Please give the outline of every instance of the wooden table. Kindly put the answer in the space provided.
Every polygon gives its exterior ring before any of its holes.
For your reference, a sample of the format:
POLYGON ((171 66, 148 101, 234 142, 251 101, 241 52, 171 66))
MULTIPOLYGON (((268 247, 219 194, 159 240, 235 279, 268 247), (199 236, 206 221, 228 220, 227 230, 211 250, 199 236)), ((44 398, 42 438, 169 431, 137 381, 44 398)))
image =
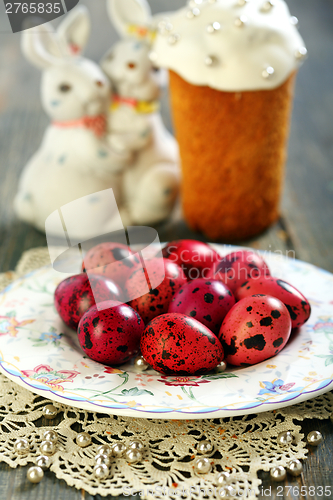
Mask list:
MULTIPOLYGON (((333 2, 326 0, 288 0, 290 10, 300 19, 300 30, 305 39, 309 53, 309 59, 300 71, 297 83, 295 105, 291 131, 285 190, 280 221, 262 236, 243 244, 267 251, 294 251, 296 257, 324 268, 333 272, 333 34, 333 2)), ((46 245, 45 236, 32 228, 16 220, 13 213, 12 202, 21 170, 40 142, 47 120, 41 108, 38 88, 40 76, 21 56, 19 43, 21 38, 8 32, 4 9, 1 1, 0 12, 0 229, 0 272, 13 269, 22 253, 29 248, 46 245)), ((311 420, 302 425, 305 434, 314 429, 320 430, 325 438, 323 444, 316 450, 310 450, 309 458, 304 465, 305 471, 301 478, 286 481, 283 486, 291 485, 324 486, 331 488, 331 495, 324 497, 317 496, 300 497, 284 489, 283 495, 278 495, 277 487, 270 482, 268 473, 259 474, 265 489, 272 485, 272 495, 260 498, 333 498, 333 462, 331 456, 333 445, 333 424, 329 421, 311 420)), ((37 488, 25 480, 26 469, 12 470, 0 463, 0 498, 11 500, 40 500, 49 499, 83 500, 92 498, 83 491, 74 490, 48 472, 43 482, 37 488)), ((91 58, 98 60, 117 38, 106 18, 104 1, 83 0, 91 9, 93 20, 93 34, 88 53, 91 58)), ((190 237, 204 239, 188 229, 179 212, 172 221, 157 228, 162 240, 190 237)), ((153 0, 153 12, 182 7, 184 0, 153 0)), ((166 97, 163 103, 163 113, 167 126, 172 127, 166 97)))

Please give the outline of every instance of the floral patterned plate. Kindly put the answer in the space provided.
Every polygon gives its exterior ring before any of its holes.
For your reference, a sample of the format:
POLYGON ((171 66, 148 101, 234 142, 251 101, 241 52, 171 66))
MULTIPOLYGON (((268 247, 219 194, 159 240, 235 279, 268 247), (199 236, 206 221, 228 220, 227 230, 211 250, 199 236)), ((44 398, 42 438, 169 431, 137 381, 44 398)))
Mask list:
MULTIPOLYGON (((273 275, 286 279, 299 289, 311 302, 312 314, 308 323, 298 331, 294 332, 285 349, 277 356, 255 366, 246 368, 230 368, 224 373, 213 373, 197 377, 163 376, 153 371, 138 373, 131 364, 115 368, 106 367, 87 358, 79 347, 75 333, 66 328, 57 315, 53 305, 53 295, 55 288, 66 276, 49 267, 38 270, 13 283, 0 296, 0 370, 11 379, 30 390, 57 402, 93 411, 128 416, 179 419, 222 417, 262 412, 301 402, 333 389, 333 276, 327 272, 308 264, 275 253, 263 255, 270 267, 273 275)), ((215 246, 221 254, 230 253, 231 247, 215 246)))

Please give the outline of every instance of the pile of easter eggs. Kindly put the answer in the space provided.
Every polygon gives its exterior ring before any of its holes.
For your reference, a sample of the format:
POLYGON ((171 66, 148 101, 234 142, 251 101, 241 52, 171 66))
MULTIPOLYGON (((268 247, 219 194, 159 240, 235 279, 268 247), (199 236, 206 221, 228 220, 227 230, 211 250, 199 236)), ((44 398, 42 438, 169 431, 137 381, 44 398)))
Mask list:
POLYGON ((193 240, 182 240, 167 244, 162 253, 145 261, 144 266, 139 254, 134 254, 127 246, 116 243, 103 243, 89 250, 84 258, 82 273, 68 278, 59 284, 55 292, 55 306, 62 320, 71 328, 77 331, 79 342, 84 352, 92 359, 105 365, 114 366, 126 363, 140 352, 149 365, 162 374, 197 375, 211 371, 223 361, 236 366, 250 366, 277 355, 287 344, 292 330, 301 327, 310 317, 311 309, 308 301, 295 287, 283 280, 272 276, 264 259, 254 251, 240 250, 222 257, 208 244, 193 240), (160 283, 152 289, 151 283, 160 283))

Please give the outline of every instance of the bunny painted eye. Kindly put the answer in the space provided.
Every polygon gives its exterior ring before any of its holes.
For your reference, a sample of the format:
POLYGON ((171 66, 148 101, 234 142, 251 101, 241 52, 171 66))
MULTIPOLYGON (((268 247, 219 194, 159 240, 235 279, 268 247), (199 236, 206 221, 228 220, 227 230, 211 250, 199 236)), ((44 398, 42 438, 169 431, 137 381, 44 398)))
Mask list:
POLYGON ((59 87, 60 92, 65 93, 66 93, 72 90, 72 89, 71 85, 67 84, 61 84, 59 87))
POLYGON ((104 85, 105 84, 101 81, 96 81, 96 85, 99 87, 103 87, 104 85))
POLYGON ((127 65, 129 69, 135 69, 137 66, 137 64, 133 62, 129 62, 127 65))

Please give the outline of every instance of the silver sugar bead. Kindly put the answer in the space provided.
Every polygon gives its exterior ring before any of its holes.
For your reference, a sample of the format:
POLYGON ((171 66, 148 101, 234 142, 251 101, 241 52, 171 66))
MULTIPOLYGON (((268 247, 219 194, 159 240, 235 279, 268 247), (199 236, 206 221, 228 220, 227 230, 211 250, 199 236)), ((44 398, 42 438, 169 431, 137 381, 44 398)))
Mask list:
POLYGON ((294 443, 294 438, 293 434, 289 431, 285 431, 278 434, 277 439, 278 446, 285 447, 289 446, 294 443))
POLYGON ((45 455, 40 455, 42 456, 37 457, 36 461, 36 465, 44 470, 46 470, 50 467, 51 463, 51 461, 50 457, 45 455))
POLYGON ((129 443, 128 448, 129 449, 135 449, 141 451, 145 448, 143 443, 139 440, 133 440, 129 443))
POLYGON ((221 28, 221 24, 218 22, 214 22, 212 23, 207 25, 206 29, 207 33, 212 34, 217 33, 221 28))
POLYGON ((275 466, 277 467, 273 467, 270 471, 270 476, 272 480, 278 482, 283 481, 286 477, 286 470, 284 467, 280 466, 275 466))
POLYGON ((213 447, 212 443, 207 440, 205 440, 200 442, 199 442, 196 449, 197 449, 197 453, 203 455, 211 453, 213 451, 213 447))
POLYGON ((238 0, 236 5, 240 7, 241 7, 245 6, 248 2, 248 0, 238 0))
POLYGON ((235 488, 234 489, 231 485, 227 485, 217 490, 217 495, 218 499, 225 500, 234 500, 237 494, 237 492, 235 488))
POLYGON ((134 464, 141 461, 143 457, 141 452, 139 450, 135 449, 128 449, 125 454, 125 459, 130 463, 134 464))
POLYGON ((299 22, 298 18, 295 16, 291 16, 290 19, 290 23, 294 26, 298 26, 299 22))
POLYGON ((58 436, 57 432, 56 432, 52 430, 47 430, 43 435, 43 441, 51 441, 55 443, 58 441, 58 436))
POLYGON ((269 66, 265 68, 262 73, 262 77, 265 79, 269 79, 274 76, 275 71, 273 67, 269 66))
POLYGON ((227 363, 224 361, 222 361, 215 369, 214 371, 217 373, 223 373, 227 368, 227 363))
POLYGON ((38 466, 31 466, 27 471, 27 478, 30 482, 35 484, 40 483, 44 476, 44 472, 42 468, 38 466))
POLYGON ((100 465, 104 464, 108 467, 109 467, 111 462, 110 455, 101 454, 97 454, 99 455, 95 456, 95 461, 96 465, 100 465))
POLYGON ((164 20, 158 23, 158 30, 161 35, 166 35, 170 33, 173 29, 173 25, 169 22, 164 20))
POLYGON ((227 472, 220 472, 216 477, 216 483, 218 487, 221 486, 223 486, 228 483, 228 482, 230 478, 230 474, 227 472))
POLYGON ((43 441, 40 446, 40 450, 43 455, 46 455, 51 456, 55 454, 56 448, 55 444, 51 441, 43 441))
POLYGON ((308 54, 306 47, 300 47, 300 48, 296 50, 295 55, 296 59, 300 61, 305 60, 307 56, 307 52, 308 54))
POLYGON ((188 19, 192 19, 199 16, 201 12, 200 9, 196 8, 194 8, 192 9, 187 11, 186 16, 188 19))
POLYGON ((97 453, 99 454, 111 456, 112 454, 112 450, 110 446, 107 444, 106 444, 99 446, 97 449, 97 453))
POLYGON ((323 439, 322 434, 318 431, 311 431, 307 436, 307 443, 313 446, 317 446, 321 443, 323 439))
POLYGON ((42 411, 44 417, 49 420, 53 419, 57 416, 58 412, 58 410, 54 405, 50 404, 49 404, 45 406, 42 411))
POLYGON ((115 444, 111 447, 112 453, 112 455, 118 458, 122 457, 126 450, 126 446, 122 443, 120 442, 115 444))
POLYGON ((234 24, 236 27, 241 28, 245 26, 247 22, 247 17, 243 16, 240 16, 235 19, 234 24))
POLYGON ((210 460, 207 458, 200 458, 195 461, 194 466, 195 472, 199 474, 206 474, 210 472, 212 468, 212 466, 210 460))
POLYGON ((301 474, 303 471, 303 466, 301 461, 297 459, 292 459, 287 465, 287 472, 291 475, 296 477, 297 476, 301 475, 301 474))
POLYGON ((20 438, 16 440, 14 444, 14 449, 16 453, 21 455, 26 454, 29 452, 30 448, 28 440, 24 438, 20 438))
POLYGON ((189 0, 188 5, 188 6, 192 8, 196 8, 198 5, 202 5, 203 4, 203 0, 189 0))
POLYGON ((264 2, 260 10, 265 13, 269 12, 275 5, 275 1, 273 0, 268 0, 264 2))
POLYGON ((216 57, 214 56, 208 55, 210 56, 206 56, 204 62, 207 67, 212 67, 216 65, 218 61, 216 57))
POLYGON ((101 465, 96 465, 93 470, 94 475, 96 478, 97 479, 101 480, 106 479, 109 475, 109 468, 104 464, 99 464, 101 465))
POLYGON ((90 445, 92 441, 91 437, 88 433, 84 432, 82 432, 77 435, 76 440, 77 445, 81 447, 82 448, 84 448, 90 445))
POLYGON ((143 356, 139 356, 135 359, 134 364, 135 368, 139 371, 145 371, 150 368, 150 366, 143 356))
POLYGON ((181 36, 177 33, 172 33, 167 39, 168 44, 170 45, 174 45, 180 40, 181 36))

